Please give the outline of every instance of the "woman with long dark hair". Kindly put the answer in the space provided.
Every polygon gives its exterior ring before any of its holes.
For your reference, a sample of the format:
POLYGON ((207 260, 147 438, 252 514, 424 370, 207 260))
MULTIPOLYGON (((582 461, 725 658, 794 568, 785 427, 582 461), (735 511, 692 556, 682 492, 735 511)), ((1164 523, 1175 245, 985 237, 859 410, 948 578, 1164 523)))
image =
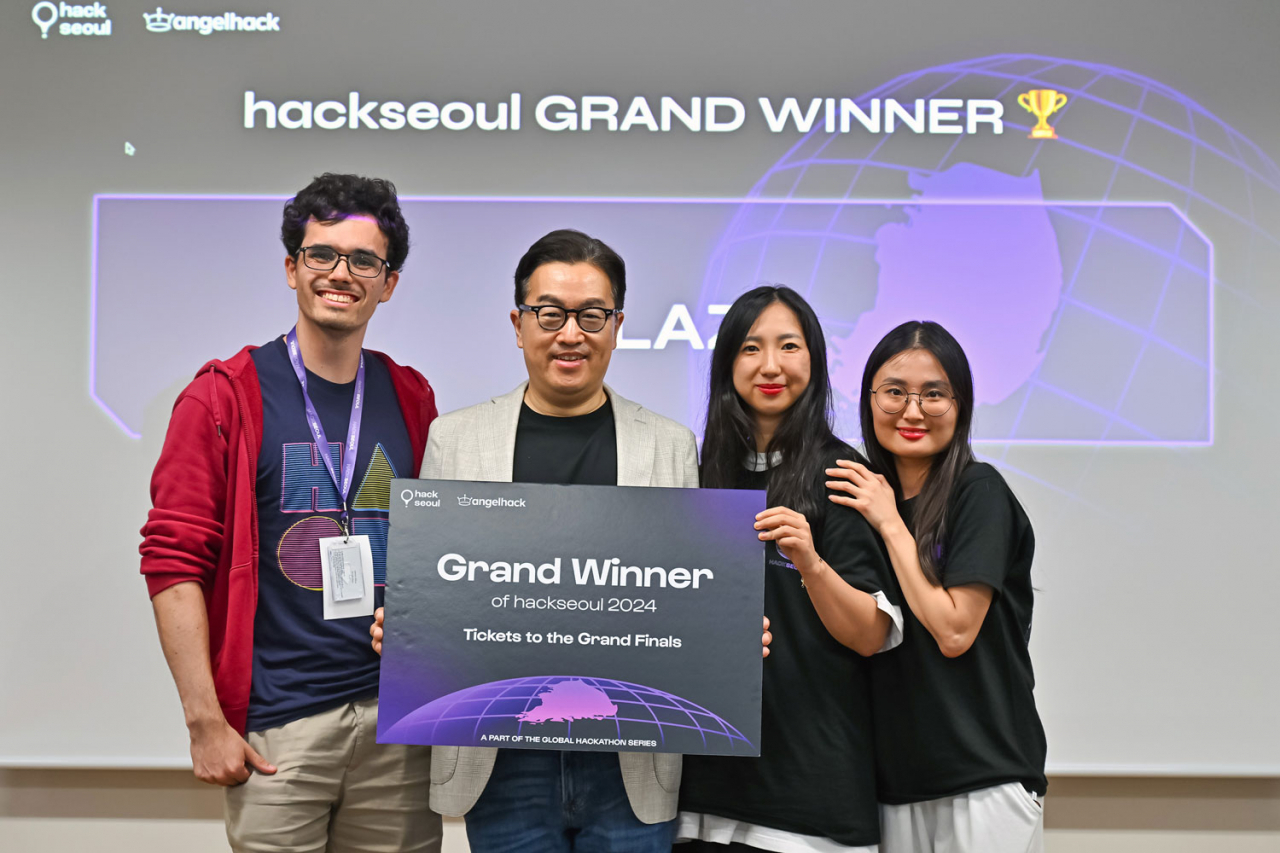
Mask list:
POLYGON ((766 544, 765 606, 775 640, 764 668, 761 758, 686 756, 677 836, 693 840, 678 851, 747 849, 831 853, 874 850, 879 838, 866 658, 900 640, 901 612, 882 591, 893 582, 882 549, 869 524, 856 512, 826 501, 825 470, 855 452, 832 434, 825 341, 817 317, 803 298, 789 288, 763 285, 738 298, 724 317, 714 350, 702 464, 702 487, 767 489, 769 507, 753 523, 766 544))
POLYGON ((884 539, 900 592, 909 607, 902 646, 874 662, 872 684, 883 851, 887 853, 1028 853, 1042 850, 1045 738, 1033 697, 1034 678, 1028 648, 1033 600, 1030 570, 1035 541, 1027 515, 995 467, 975 461, 969 442, 975 397, 969 363, 959 343, 938 323, 912 321, 893 329, 872 351, 862 378, 860 420, 869 464, 845 459, 830 471, 831 502, 858 510, 884 539))

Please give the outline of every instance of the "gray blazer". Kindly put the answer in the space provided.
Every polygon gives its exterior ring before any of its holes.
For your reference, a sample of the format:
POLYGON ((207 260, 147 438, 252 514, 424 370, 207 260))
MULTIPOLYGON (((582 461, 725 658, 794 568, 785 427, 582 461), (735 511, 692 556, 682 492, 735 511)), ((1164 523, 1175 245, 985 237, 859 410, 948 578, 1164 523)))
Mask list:
MULTIPOLYGON (((527 383, 523 383, 514 391, 486 402, 439 417, 431 425, 421 473, 421 478, 500 482, 512 482, 517 423, 527 383)), ((698 487, 696 442, 691 430, 620 396, 605 386, 613 407, 617 437, 618 486, 698 487)), ((474 806, 490 777, 497 754, 497 748, 437 746, 432 748, 430 804, 433 811, 450 816, 462 816, 474 806)), ((657 823, 675 818, 682 767, 681 755, 652 753, 619 753, 621 772, 632 810, 643 823, 657 823)))

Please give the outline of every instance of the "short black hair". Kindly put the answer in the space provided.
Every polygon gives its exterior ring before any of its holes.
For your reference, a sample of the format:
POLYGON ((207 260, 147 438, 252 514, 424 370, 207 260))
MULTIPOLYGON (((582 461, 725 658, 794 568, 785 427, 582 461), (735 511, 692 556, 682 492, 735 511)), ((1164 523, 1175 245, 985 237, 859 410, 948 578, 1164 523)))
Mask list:
POLYGON ((317 177, 284 206, 281 239, 290 256, 296 256, 302 245, 307 223, 313 219, 319 222, 341 221, 353 215, 365 215, 374 218, 388 241, 387 266, 395 272, 402 267, 409 250, 409 230, 401 211, 394 186, 390 181, 349 174, 326 173, 317 177))
POLYGON ((539 266, 549 263, 587 263, 597 268, 609 278, 611 285, 614 308, 623 309, 626 288, 625 264, 621 257, 607 244, 580 231, 569 229, 560 229, 548 233, 533 244, 520 259, 515 272, 515 302, 517 306, 525 303, 529 279, 539 266))

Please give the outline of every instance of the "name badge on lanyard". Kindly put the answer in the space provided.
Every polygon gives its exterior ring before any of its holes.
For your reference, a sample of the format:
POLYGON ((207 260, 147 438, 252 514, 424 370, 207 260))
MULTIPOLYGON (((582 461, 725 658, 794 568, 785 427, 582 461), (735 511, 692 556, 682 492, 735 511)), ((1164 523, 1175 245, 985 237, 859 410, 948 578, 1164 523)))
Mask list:
POLYGON ((341 500, 342 510, 339 521, 344 535, 320 539, 318 544, 321 567, 324 619, 337 619, 372 615, 374 611, 373 563, 370 540, 367 535, 351 535, 347 499, 353 482, 359 443, 365 384, 365 364, 362 350, 356 377, 347 437, 341 456, 341 471, 336 471, 329 452, 329 443, 319 416, 308 393, 305 367, 299 350, 295 325, 286 338, 289 358, 301 386, 307 421, 322 460, 341 500))
POLYGON ((373 563, 369 538, 366 534, 323 538, 319 540, 321 561, 324 610, 324 619, 336 619, 372 615, 374 611, 374 596, 373 563))

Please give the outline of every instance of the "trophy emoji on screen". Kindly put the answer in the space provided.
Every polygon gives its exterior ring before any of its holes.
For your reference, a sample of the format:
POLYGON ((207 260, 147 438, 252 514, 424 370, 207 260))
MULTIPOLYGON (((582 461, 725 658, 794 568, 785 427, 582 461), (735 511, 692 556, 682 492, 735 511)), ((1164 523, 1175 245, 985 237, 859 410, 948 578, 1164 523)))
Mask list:
POLYGON ((1038 121, 1029 134, 1027 138, 1036 139, 1057 139, 1058 137, 1053 127, 1048 124, 1048 117, 1062 108, 1068 100, 1067 94, 1050 89, 1037 89, 1018 95, 1018 103, 1025 109, 1036 117, 1038 121))

